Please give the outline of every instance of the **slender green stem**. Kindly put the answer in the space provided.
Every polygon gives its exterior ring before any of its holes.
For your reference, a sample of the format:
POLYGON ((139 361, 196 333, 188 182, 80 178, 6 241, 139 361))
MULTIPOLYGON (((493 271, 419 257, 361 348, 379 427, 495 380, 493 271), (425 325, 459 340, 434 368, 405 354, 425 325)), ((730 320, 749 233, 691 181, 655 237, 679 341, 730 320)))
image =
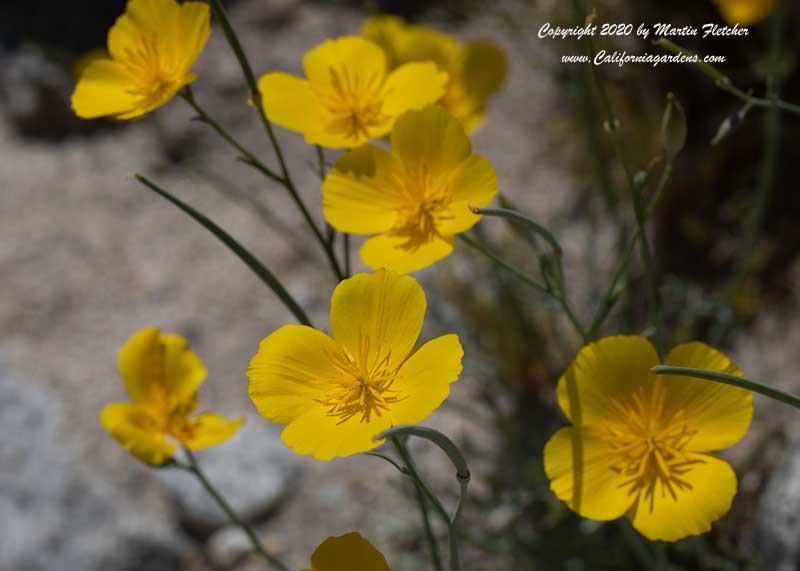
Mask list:
POLYGON ((485 256, 496 265, 508 271, 527 284, 548 296, 559 304, 567 318, 571 324, 585 342, 588 338, 587 334, 574 313, 569 302, 562 292, 557 292, 547 285, 541 283, 533 277, 501 259, 478 241, 464 234, 460 234, 458 237, 471 247, 485 256))
POLYGON ((800 409, 800 397, 785 392, 763 383, 720 372, 686 367, 681 367, 660 365, 652 368, 652 372, 659 375, 687 376, 730 385, 749 390, 767 397, 800 409))
POLYGON ((342 233, 342 245, 344 264, 344 275, 346 278, 351 276, 351 264, 350 241, 350 235, 346 233, 342 233))
POLYGON ((240 160, 255 168, 274 181, 280 184, 284 184, 284 180, 258 159, 248 150, 239 143, 230 133, 215 120, 199 105, 194 97, 191 86, 187 85, 180 93, 181 97, 190 105, 197 114, 198 119, 212 127, 220 136, 240 153, 240 160))
MULTIPOLYGON (((764 124, 765 149, 761 164, 759 184, 755 195, 753 207, 744 223, 744 234, 742 252, 738 259, 738 263, 729 284, 724 293, 726 301, 732 304, 753 269, 768 209, 770 205, 775 186, 780 160, 781 136, 781 109, 772 106, 766 113, 764 124)), ((770 40, 770 71, 767 90, 768 97, 773 100, 779 98, 781 79, 779 75, 780 57, 782 49, 782 15, 780 10, 782 2, 778 0, 771 15, 770 40)))
POLYGON ((436 567, 437 571, 443 569, 437 543, 431 528, 428 513, 426 498, 431 504, 445 523, 449 525, 449 516, 439 500, 430 490, 426 483, 422 480, 417 471, 409 452, 399 437, 391 437, 390 440, 405 466, 404 473, 413 479, 416 492, 416 497, 423 519, 427 539, 430 547, 432 558, 436 567))
POLYGON ((529 229, 546 240, 552 248, 554 256, 560 257, 563 251, 558 241, 552 233, 546 228, 521 212, 506 208, 471 208, 472 212, 479 215, 494 217, 500 217, 505 219, 522 223, 529 229))
POLYGON ((318 175, 321 182, 325 180, 327 172, 325 156, 323 147, 319 145, 315 145, 315 147, 318 163, 318 175))
MULTIPOLYGON (((470 472, 465 459, 458 447, 449 438, 439 431, 430 428, 413 425, 398 425, 383 432, 376 438, 390 438, 406 463, 411 474, 416 474, 416 479, 422 482, 415 470, 411 456, 398 437, 403 436, 414 436, 428 440, 438 446, 448 457, 456 469, 456 476, 460 489, 459 500, 453 513, 450 517, 439 502, 441 513, 449 529, 450 561, 451 571, 456 571, 460 569, 460 564, 458 544, 458 525, 467 494, 470 477, 470 472)), ((423 490, 428 488, 423 485, 423 490)))
POLYGON ((414 491, 420 511, 424 532, 430 548, 432 562, 436 571, 444 571, 444 567, 438 545, 433 530, 427 503, 424 493, 418 484, 414 481, 414 491))
MULTIPOLYGON (((633 207, 637 230, 636 235, 639 241, 641 254, 644 267, 649 299, 648 305, 650 320, 656 331, 655 340, 659 355, 663 354, 663 345, 661 321, 661 308, 652 253, 645 227, 646 218, 641 193, 641 188, 636 184, 631 166, 626 157, 619 135, 619 121, 615 113, 600 73, 596 66, 592 66, 593 74, 602 105, 605 111, 607 128, 617 157, 623 168, 633 207)), ((591 59, 595 54, 594 44, 590 35, 586 39, 591 59)))
MULTIPOLYGON (((421 515, 425 536, 430 548, 432 560, 436 571, 442 571, 444 570, 437 542, 431 525, 427 503, 424 492, 415 480, 414 482, 415 496, 421 515)), ((379 458, 387 462, 397 469, 402 475, 412 477, 408 468, 400 465, 394 460, 386 455, 376 452, 369 451, 362 454, 379 458)))
POLYGON ((243 48, 222 4, 221 0, 211 0, 211 9, 240 65, 251 94, 251 99, 256 109, 276 155, 280 168, 282 184, 287 190, 298 207, 307 223, 322 246, 334 273, 339 280, 343 280, 343 275, 331 246, 326 240, 316 223, 311 216, 296 187, 291 176, 281 147, 275 135, 273 127, 264 110, 264 103, 254 74, 243 48))
MULTIPOLYGON (((714 67, 703 62, 701 57, 700 61, 690 64, 713 81, 718 88, 730 94, 751 106, 765 108, 773 108, 800 115, 800 105, 789 103, 779 99, 775 96, 769 95, 765 98, 756 97, 735 86, 728 77, 714 67)), ((661 38, 656 43, 664 49, 674 54, 692 57, 698 55, 691 51, 682 47, 665 38, 661 38)), ((773 10, 773 17, 778 20, 773 10)))
POLYGON ((552 297, 554 293, 546 286, 528 274, 516 268, 510 264, 504 261, 490 251, 478 241, 469 237, 464 234, 460 234, 459 238, 471 247, 485 256, 496 265, 508 271, 513 274, 518 278, 532 287, 552 297))
POLYGON ((209 481, 199 466, 195 457, 191 450, 184 448, 184 451, 188 460, 188 465, 175 463, 182 469, 188 471, 194 474, 209 494, 219 506, 224 511, 228 518, 246 534, 254 550, 272 565, 272 566, 280 571, 289 571, 289 567, 283 563, 263 546, 253 529, 243 521, 223 496, 209 481))
POLYGON ((372 451, 363 452, 364 455, 379 458, 385 461, 390 464, 395 468, 402 474, 406 476, 410 476, 408 470, 399 464, 394 460, 388 456, 384 454, 372 451))
MULTIPOLYGON (((620 220, 617 191, 610 175, 608 167, 608 163, 602 153, 594 151, 600 148, 602 140, 601 133, 599 128, 600 122, 596 120, 596 107, 592 97, 591 88, 590 71, 584 66, 578 66, 577 73, 578 98, 584 118, 582 125, 586 132, 589 153, 593 160, 594 169, 604 195, 607 210, 616 223, 619 230, 618 240, 621 245, 624 241, 624 228, 620 220)), ((587 10, 583 0, 573 0, 572 4, 575 24, 582 27, 585 23, 587 10)), ((580 44, 580 40, 576 40, 576 44, 580 44)))
MULTIPOLYGON (((605 293, 602 297, 591 323, 587 335, 590 340, 595 338, 599 330, 616 301, 618 284, 622 279, 629 265, 639 237, 639 229, 637 228, 624 250, 622 258, 605 293)), ((656 190, 650 202, 645 211, 645 218, 649 218, 652 214, 662 197, 674 170, 673 162, 666 162, 656 190)))
POLYGON ((460 571, 460 558, 458 544, 457 522, 453 521, 440 501, 432 492, 417 471, 410 453, 398 436, 390 436, 389 438, 406 466, 407 470, 417 486, 418 490, 424 493, 423 502, 425 496, 430 501, 434 508, 448 528, 450 561, 450 571, 460 571))
POLYGON ((297 319, 301 324, 312 326, 311 322, 304 311, 269 269, 264 265, 243 246, 225 231, 204 215, 140 174, 134 174, 135 178, 146 187, 158 194, 176 206, 200 224, 214 235, 245 263, 278 297, 297 319))

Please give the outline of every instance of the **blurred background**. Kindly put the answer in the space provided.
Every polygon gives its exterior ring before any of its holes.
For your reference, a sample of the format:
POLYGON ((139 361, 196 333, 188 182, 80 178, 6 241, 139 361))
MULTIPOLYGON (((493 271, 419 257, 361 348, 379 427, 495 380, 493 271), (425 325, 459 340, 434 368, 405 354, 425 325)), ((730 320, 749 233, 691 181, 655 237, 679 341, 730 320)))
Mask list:
MULTIPOLYGON (((333 281, 321 255, 305 237, 301 219, 283 191, 246 168, 178 98, 141 121, 126 123, 77 120, 69 108, 76 58, 104 44, 107 31, 125 7, 121 0, 6 0, 0 11, 0 571, 144 571, 257 570, 265 567, 248 553, 246 541, 185 474, 150 469, 135 461, 97 425, 104 403, 126 399, 116 369, 116 351, 132 333, 150 324, 185 335, 210 370, 200 398, 212 410, 247 417, 246 427, 234 439, 199 456, 211 479, 293 568, 303 568, 315 546, 328 536, 358 530, 384 552, 395 571, 429 569, 415 506, 394 472, 377 459, 360 456, 323 463, 295 456, 278 439, 279 429, 258 416, 247 398, 245 369, 260 339, 293 318, 251 273, 205 230, 136 183, 130 175, 141 171, 207 214, 264 260, 315 319, 325 324, 333 281)), ((660 123, 668 91, 674 92, 687 111, 690 136, 655 219, 653 232, 671 343, 700 339, 725 350, 748 376, 800 393, 800 322, 798 318, 800 179, 799 118, 787 114, 770 123, 764 110, 750 109, 689 67, 629 65, 599 67, 619 116, 626 151, 638 170, 658 168, 660 123), (711 141, 726 122, 732 131, 714 146, 711 141)), ((589 66, 562 65, 561 54, 581 52, 574 42, 538 39, 541 24, 574 25, 585 19, 582 1, 380 1, 240 0, 226 3, 257 74, 278 69, 300 74, 303 53, 327 38, 358 33, 367 15, 391 12, 465 39, 490 39, 508 53, 509 75, 472 144, 494 164, 503 196, 555 232, 564 247, 567 278, 579 316, 588 321, 617 261, 617 220, 630 227, 632 219, 592 87, 589 66)), ((465 512, 465 569, 651 569, 655 550, 624 521, 601 524, 579 519, 551 494, 541 465, 543 444, 565 421, 554 405, 554 385, 581 345, 551 303, 462 246, 450 258, 419 274, 430 303, 424 338, 457 330, 468 349, 465 372, 447 403, 426 424, 442 429, 465 448, 475 477, 472 499, 465 512)), ((757 397, 754 423, 745 440, 725 455, 737 469, 741 485, 732 510, 710 533, 669 546, 668 555, 675 569, 791 570, 800 568, 800 447, 797 412, 757 397)), ((740 88, 764 95, 770 49, 778 50, 776 83, 784 100, 800 102, 798 6, 785 0, 780 21, 754 24, 748 37, 680 40, 687 48, 728 57, 721 68, 740 88)), ((252 115, 240 70, 216 28, 196 67, 196 98, 266 162, 275 157, 252 115)), ((723 24, 711 0, 622 1, 593 3, 599 22, 723 24)), ((602 333, 642 333, 647 319, 640 271, 635 266, 626 277, 630 286, 612 310, 602 333)), ((278 134, 304 198, 321 220, 314 150, 297 135, 280 129, 278 134)), ((536 250, 497 220, 485 220, 477 233, 507 258, 536 271, 536 250)), ((445 498, 455 497, 449 465, 425 446, 418 447, 419 464, 445 498)), ((597 39, 598 48, 660 53, 648 39, 597 39)))

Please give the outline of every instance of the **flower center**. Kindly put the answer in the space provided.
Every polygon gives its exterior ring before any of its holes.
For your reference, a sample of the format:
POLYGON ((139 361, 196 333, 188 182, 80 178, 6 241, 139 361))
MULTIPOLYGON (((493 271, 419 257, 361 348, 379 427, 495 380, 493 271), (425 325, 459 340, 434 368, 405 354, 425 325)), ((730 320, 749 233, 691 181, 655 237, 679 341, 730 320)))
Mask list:
POLYGON ((445 220, 452 219, 449 209, 451 198, 449 180, 445 177, 432 175, 427 164, 423 164, 417 168, 406 168, 402 178, 397 179, 395 185, 398 204, 396 222, 389 235, 404 238, 400 247, 413 253, 433 239, 441 236, 438 230, 438 225, 445 220))
POLYGON ((370 138, 370 128, 385 122, 388 117, 382 112, 383 102, 381 91, 383 79, 379 74, 373 74, 365 77, 357 74, 353 74, 346 68, 337 69, 329 68, 331 79, 330 87, 320 98, 327 113, 326 121, 326 130, 339 134, 356 141, 360 141, 370 138))
POLYGON ((692 485, 683 477, 696 465, 703 462, 687 455, 683 450, 697 432, 689 428, 683 409, 669 413, 665 409, 665 391, 646 392, 642 389, 626 402, 615 402, 611 410, 616 420, 607 426, 609 441, 614 451, 610 460, 610 469, 626 478, 619 487, 628 488, 628 494, 645 501, 652 513, 657 496, 663 499, 668 496, 675 500, 679 491, 692 489, 692 485))
POLYGON ((134 48, 128 48, 125 53, 125 59, 123 63, 131 79, 131 86, 127 92, 140 98, 144 107, 158 106, 168 99, 184 83, 176 64, 165 57, 159 47, 157 38, 153 36, 144 40, 134 48))
MULTIPOLYGON (((361 352, 355 357, 344 347, 340 345, 340 351, 328 354, 337 372, 336 377, 326 382, 327 389, 323 398, 316 400, 325 408, 328 415, 339 419, 337 424, 342 424, 360 415, 360 422, 369 423, 373 415, 380 417, 389 411, 391 405, 405 399, 398 390, 392 388, 397 375, 397 367, 390 365, 391 355, 389 351, 382 357, 374 357, 370 364, 369 340, 365 338, 361 344, 361 352)), ((375 355, 380 355, 381 351, 376 351, 375 355)))

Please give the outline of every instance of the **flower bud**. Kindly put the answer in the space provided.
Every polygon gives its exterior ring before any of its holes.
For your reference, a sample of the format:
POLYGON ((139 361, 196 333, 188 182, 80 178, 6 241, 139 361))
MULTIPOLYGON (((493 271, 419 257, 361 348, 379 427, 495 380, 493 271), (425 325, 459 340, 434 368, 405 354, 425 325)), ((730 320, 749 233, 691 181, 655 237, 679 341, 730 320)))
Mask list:
POLYGON ((679 154, 685 145, 687 136, 687 123, 685 114, 682 106, 672 93, 667 94, 667 106, 663 116, 661 133, 662 139, 662 144, 668 160, 671 161, 679 154))

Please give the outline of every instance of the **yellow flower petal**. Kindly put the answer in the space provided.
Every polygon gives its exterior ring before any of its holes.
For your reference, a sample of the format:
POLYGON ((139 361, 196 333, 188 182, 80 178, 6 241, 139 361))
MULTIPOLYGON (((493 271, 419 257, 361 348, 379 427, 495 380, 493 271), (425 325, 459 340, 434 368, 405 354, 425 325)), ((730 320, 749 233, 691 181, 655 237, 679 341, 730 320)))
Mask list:
POLYGON ((638 389, 652 383, 656 377, 649 370, 660 362, 653 346, 646 338, 639 336, 611 336, 585 346, 558 382, 557 393, 559 406, 567 417, 575 424, 597 424, 615 416, 616 412, 611 404, 617 401, 627 401, 638 389))
POLYGON ((481 217, 472 213, 469 207, 485 207, 492 201, 497 192, 497 184, 495 171, 490 162, 484 158, 477 155, 472 155, 457 168, 450 183, 452 196, 448 217, 443 217, 437 228, 440 233, 445 235, 461 233, 467 230, 479 221, 481 217))
POLYGON ((345 347, 354 357, 366 356, 370 370, 375 363, 386 360, 386 367, 390 369, 405 361, 413 349, 420 334, 426 309, 426 300, 422 288, 415 279, 385 270, 380 270, 372 274, 359 274, 340 283, 334 291, 331 300, 330 325, 334 340, 345 347))
POLYGON ((400 36, 396 42, 398 63, 431 61, 443 70, 451 70, 460 48, 459 41, 454 37, 425 26, 417 25, 406 26, 405 33, 400 36))
POLYGON ((135 334, 127 341, 120 351, 118 359, 119 370, 133 403, 161 406, 166 405, 189 405, 193 399, 195 392, 206 376, 206 371, 198 357, 187 347, 186 342, 181 336, 172 334, 162 334, 157 328, 149 327, 135 334))
POLYGON ((445 89, 448 79, 448 74, 438 70, 434 63, 409 63, 399 67, 388 76, 384 88, 384 97, 383 112, 392 116, 398 116, 409 110, 420 109, 439 100, 445 93, 445 89))
POLYGON ((230 419, 216 413, 205 413, 186 421, 185 433, 180 435, 179 440, 190 449, 201 449, 211 447, 224 442, 235 434, 244 422, 244 418, 230 419))
POLYGON ((158 424, 143 411, 134 405, 127 403, 111 403, 104 408, 101 414, 100 421, 101 426, 117 440, 133 455, 143 462, 153 465, 158 465, 162 464, 173 456, 176 447, 166 439, 164 432, 159 429, 158 424))
POLYGON ((651 540, 676 541, 685 537, 705 533, 711 529, 711 523, 719 519, 728 512, 737 489, 737 482, 735 474, 729 465, 721 459, 705 454, 688 454, 687 462, 692 462, 687 472, 681 476, 689 484, 686 488, 676 491, 677 499, 659 492, 653 499, 653 503, 643 500, 636 502, 628 514, 637 530, 651 540))
POLYGON ((163 381, 172 404, 188 406, 194 399, 196 391, 203 382, 207 374, 206 370, 198 356, 188 348, 187 342, 182 336, 175 334, 162 334, 160 336, 160 342, 163 347, 163 381))
POLYGON ((402 18, 392 15, 378 15, 366 19, 362 27, 362 35, 367 39, 375 43, 381 47, 386 55, 388 68, 393 70, 398 63, 397 58, 397 43, 403 33, 405 27, 405 23, 402 18))
POLYGON ((345 457, 370 450, 380 445, 383 441, 372 441, 375 436, 393 425, 391 417, 387 413, 371 415, 368 421, 357 415, 343 421, 340 417, 329 414, 327 410, 318 405, 287 425, 281 434, 281 439, 298 454, 311 454, 316 460, 329 460, 336 457, 345 457))
POLYGON ((344 232, 360 234, 371 234, 387 231, 392 227, 397 216, 391 191, 393 187, 392 176, 393 160, 390 154, 379 147, 372 145, 364 145, 343 155, 328 174, 322 184, 324 218, 336 229, 344 232))
POLYGON ((98 58, 88 64, 82 73, 71 98, 72 108, 78 117, 89 119, 105 116, 115 116, 130 112, 137 107, 138 98, 130 93, 131 80, 123 65, 109 59, 98 58))
MULTIPOLYGON (((686 446, 687 450, 700 452, 718 450, 731 446, 740 440, 748 429, 753 413, 753 397, 750 391, 727 385, 687 377, 659 376, 657 381, 668 395, 666 416, 679 413, 690 419, 693 429, 697 431, 686 446)), ((665 359, 665 365, 687 367, 718 371, 733 375, 742 376, 741 371, 723 354, 699 341, 676 346, 665 359)))
POLYGON ((315 130, 320 120, 315 97, 308 81, 282 72, 273 72, 260 77, 258 84, 259 90, 262 96, 264 108, 269 119, 275 123, 288 129, 304 133, 315 130))
POLYGON ((395 424, 415 424, 425 419, 442 404, 449 394, 451 383, 457 380, 462 370, 463 349, 456 334, 451 334, 436 338, 422 345, 401 367, 392 387, 406 397, 391 406, 391 413, 395 424))
POLYGON ((508 69, 507 59, 504 51, 491 42, 483 40, 476 40, 467 44, 460 55, 460 74, 465 90, 473 100, 484 101, 500 89, 506 78, 508 69))
POLYGON ((552 491, 574 511, 587 518, 598 520, 613 520, 624 514, 632 504, 633 499, 628 493, 628 489, 620 485, 626 480, 620 473, 612 470, 609 464, 609 458, 615 451, 605 438, 604 431, 600 428, 584 426, 562 428, 550 438, 544 449, 544 465, 552 491))
POLYGON ((459 166, 471 153, 471 145, 461 123, 438 106, 430 106, 420 111, 410 111, 397 120, 391 134, 391 143, 392 153, 399 156, 410 165, 425 165, 432 176, 452 170, 459 166))
POLYGON ((79 116, 89 118, 107 115, 119 119, 131 119, 141 116, 167 102, 181 88, 196 79, 189 71, 203 48, 210 34, 210 10, 207 4, 200 2, 186 2, 180 5, 174 0, 130 0, 123 15, 119 17, 109 32, 108 47, 111 59, 96 61, 84 70, 73 95, 73 108, 79 116))
POLYGON ((203 2, 189 1, 180 3, 174 22, 174 32, 170 37, 173 43, 173 56, 178 65, 188 73, 200 55, 207 42, 211 32, 210 21, 210 8, 208 4, 203 2))
POLYGON ((323 410, 319 402, 324 396, 324 390, 319 381, 335 377, 336 373, 330 356, 337 351, 337 347, 331 338, 321 332, 306 326, 296 325, 285 325, 261 341, 258 351, 249 364, 247 375, 249 379, 249 396, 263 417, 277 423, 287 424, 306 414, 311 410, 323 410))
POLYGON ((327 40, 304 55, 303 65, 306 76, 314 85, 329 86, 335 81, 337 76, 342 79, 341 75, 344 70, 350 78, 357 77, 382 81, 386 73, 386 58, 381 48, 369 40, 356 36, 346 36, 327 40))
POLYGON ((312 571, 389 571, 389 567, 383 555, 358 533, 353 532, 337 537, 330 537, 317 547, 311 558, 312 571))
POLYGON ((738 23, 741 26, 749 26, 757 23, 765 19, 772 11, 774 7, 774 0, 714 0, 714 1, 727 24, 733 25, 738 23))
POLYGON ((463 117, 460 118, 465 130, 468 134, 472 134, 482 127, 485 120, 485 109, 482 109, 472 112, 463 117))
POLYGON ((433 239, 412 250, 404 247, 408 238, 401 236, 393 236, 385 234, 380 234, 367 239, 360 249, 360 255, 364 263, 372 269, 384 268, 401 274, 413 272, 429 266, 451 254, 454 248, 454 238, 450 236, 433 239))
POLYGON ((128 393, 132 401, 140 403, 148 402, 152 395, 151 386, 157 379, 158 371, 162 369, 163 348, 159 342, 160 332, 156 327, 149 327, 134 334, 121 348, 118 355, 118 367, 128 393))
POLYGON ((126 7, 126 11, 119 17, 109 31, 108 38, 108 49, 112 57, 118 60, 128 59, 132 53, 139 51, 145 42, 153 43, 158 38, 163 36, 162 27, 166 24, 174 21, 179 4, 171 0, 129 0, 126 7))
POLYGON ((474 132, 482 124, 488 99, 498 90, 504 81, 507 73, 507 63, 505 53, 491 42, 479 40, 468 44, 460 51, 451 71, 451 78, 442 105, 446 110, 460 120, 468 133, 474 132))
POLYGON ((164 57, 169 58, 169 65, 185 74, 200 54, 210 34, 210 10, 207 4, 200 2, 186 2, 179 4, 174 0, 130 0, 123 15, 118 18, 108 35, 108 49, 114 59, 120 61, 126 61, 148 49, 157 51, 164 57))

